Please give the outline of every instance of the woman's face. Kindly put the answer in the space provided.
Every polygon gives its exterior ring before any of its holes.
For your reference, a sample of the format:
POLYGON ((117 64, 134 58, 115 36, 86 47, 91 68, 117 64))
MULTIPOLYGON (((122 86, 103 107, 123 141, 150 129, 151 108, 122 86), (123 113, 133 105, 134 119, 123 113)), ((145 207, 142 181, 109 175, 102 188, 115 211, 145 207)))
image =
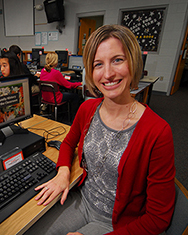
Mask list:
POLYGON ((8 58, 1 58, 0 61, 0 65, 1 71, 4 77, 5 77, 9 76, 10 72, 10 67, 8 58))
POLYGON ((103 93, 104 97, 112 99, 121 98, 126 98, 126 94, 130 94, 130 88, 131 78, 128 66, 128 62, 126 56, 124 52, 122 43, 117 39, 112 37, 102 42, 99 46, 96 52, 93 65, 93 79, 94 83, 99 90, 103 93))

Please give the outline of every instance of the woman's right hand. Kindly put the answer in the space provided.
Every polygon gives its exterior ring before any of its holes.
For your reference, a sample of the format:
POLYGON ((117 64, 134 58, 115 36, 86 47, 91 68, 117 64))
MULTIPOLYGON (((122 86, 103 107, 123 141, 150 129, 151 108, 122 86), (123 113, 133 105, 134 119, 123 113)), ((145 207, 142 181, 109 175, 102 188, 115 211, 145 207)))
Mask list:
POLYGON ((38 201, 37 205, 42 205, 46 206, 48 204, 57 196, 62 192, 61 202, 62 206, 67 197, 69 190, 70 171, 68 167, 66 166, 62 166, 60 167, 59 167, 57 175, 54 178, 47 182, 35 188, 35 190, 39 190, 42 189, 35 199, 37 201, 38 201))

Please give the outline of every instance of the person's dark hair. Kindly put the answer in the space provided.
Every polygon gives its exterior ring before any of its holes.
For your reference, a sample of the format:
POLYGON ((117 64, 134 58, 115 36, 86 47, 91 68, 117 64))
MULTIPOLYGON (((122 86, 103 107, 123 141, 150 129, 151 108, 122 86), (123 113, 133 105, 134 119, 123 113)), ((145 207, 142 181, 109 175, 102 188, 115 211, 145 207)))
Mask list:
POLYGON ((21 55, 22 51, 20 47, 16 45, 12 45, 11 47, 10 45, 9 51, 12 52, 14 52, 17 56, 17 54, 21 55))
POLYGON ((24 74, 24 72, 22 68, 22 66, 19 59, 15 53, 8 51, 4 53, 3 53, 1 57, 0 58, 7 58, 9 62, 10 70, 10 72, 9 76, 18 75, 24 74))
POLYGON ((1 48, 1 55, 3 55, 6 51, 7 53, 7 48, 3 48, 2 50, 1 48))

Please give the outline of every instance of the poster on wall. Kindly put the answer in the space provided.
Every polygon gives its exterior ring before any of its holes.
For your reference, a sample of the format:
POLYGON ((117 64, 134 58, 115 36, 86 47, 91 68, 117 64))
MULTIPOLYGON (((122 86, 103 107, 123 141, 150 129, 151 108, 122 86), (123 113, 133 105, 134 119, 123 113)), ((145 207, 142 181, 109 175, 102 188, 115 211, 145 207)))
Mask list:
POLYGON ((41 32, 41 39, 42 45, 47 45, 48 40, 47 33, 48 32, 41 32))
POLYGON ((158 8, 156 9, 136 10, 130 11, 132 10, 126 11, 122 11, 122 15, 121 24, 129 28, 135 35, 136 36, 139 43, 142 51, 152 51, 156 52, 158 49, 161 33, 164 16, 165 8, 158 8))
POLYGON ((41 46, 41 32, 35 32, 35 46, 41 46))
POLYGON ((56 32, 48 32, 48 40, 51 41, 58 41, 58 32, 54 31, 56 32))

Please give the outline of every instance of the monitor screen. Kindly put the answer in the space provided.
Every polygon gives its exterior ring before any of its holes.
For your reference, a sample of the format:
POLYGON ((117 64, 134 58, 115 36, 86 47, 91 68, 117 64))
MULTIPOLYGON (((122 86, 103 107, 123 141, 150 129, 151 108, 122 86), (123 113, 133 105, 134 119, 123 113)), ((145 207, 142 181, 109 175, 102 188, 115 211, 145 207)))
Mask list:
POLYGON ((41 55, 40 56, 40 68, 43 68, 44 67, 46 63, 45 58, 46 58, 46 54, 45 53, 41 55))
POLYGON ((78 71, 82 71, 84 66, 83 64, 83 60, 82 56, 71 55, 69 58, 69 64, 68 69, 71 70, 78 71))
POLYGON ((32 48, 32 62, 39 62, 40 60, 40 54, 41 56, 44 52, 44 49, 42 48, 32 48))
POLYGON ((32 116, 31 105, 29 80, 29 76, 27 75, 21 75, 19 76, 7 77, 0 80, 0 131, 3 128, 19 122, 23 120, 32 116))
POLYGON ((58 55, 58 63, 61 64, 59 63, 64 64, 62 63, 67 64, 68 52, 69 51, 64 50, 66 51, 61 50, 63 51, 58 50, 60 51, 57 50, 55 51, 58 55))

